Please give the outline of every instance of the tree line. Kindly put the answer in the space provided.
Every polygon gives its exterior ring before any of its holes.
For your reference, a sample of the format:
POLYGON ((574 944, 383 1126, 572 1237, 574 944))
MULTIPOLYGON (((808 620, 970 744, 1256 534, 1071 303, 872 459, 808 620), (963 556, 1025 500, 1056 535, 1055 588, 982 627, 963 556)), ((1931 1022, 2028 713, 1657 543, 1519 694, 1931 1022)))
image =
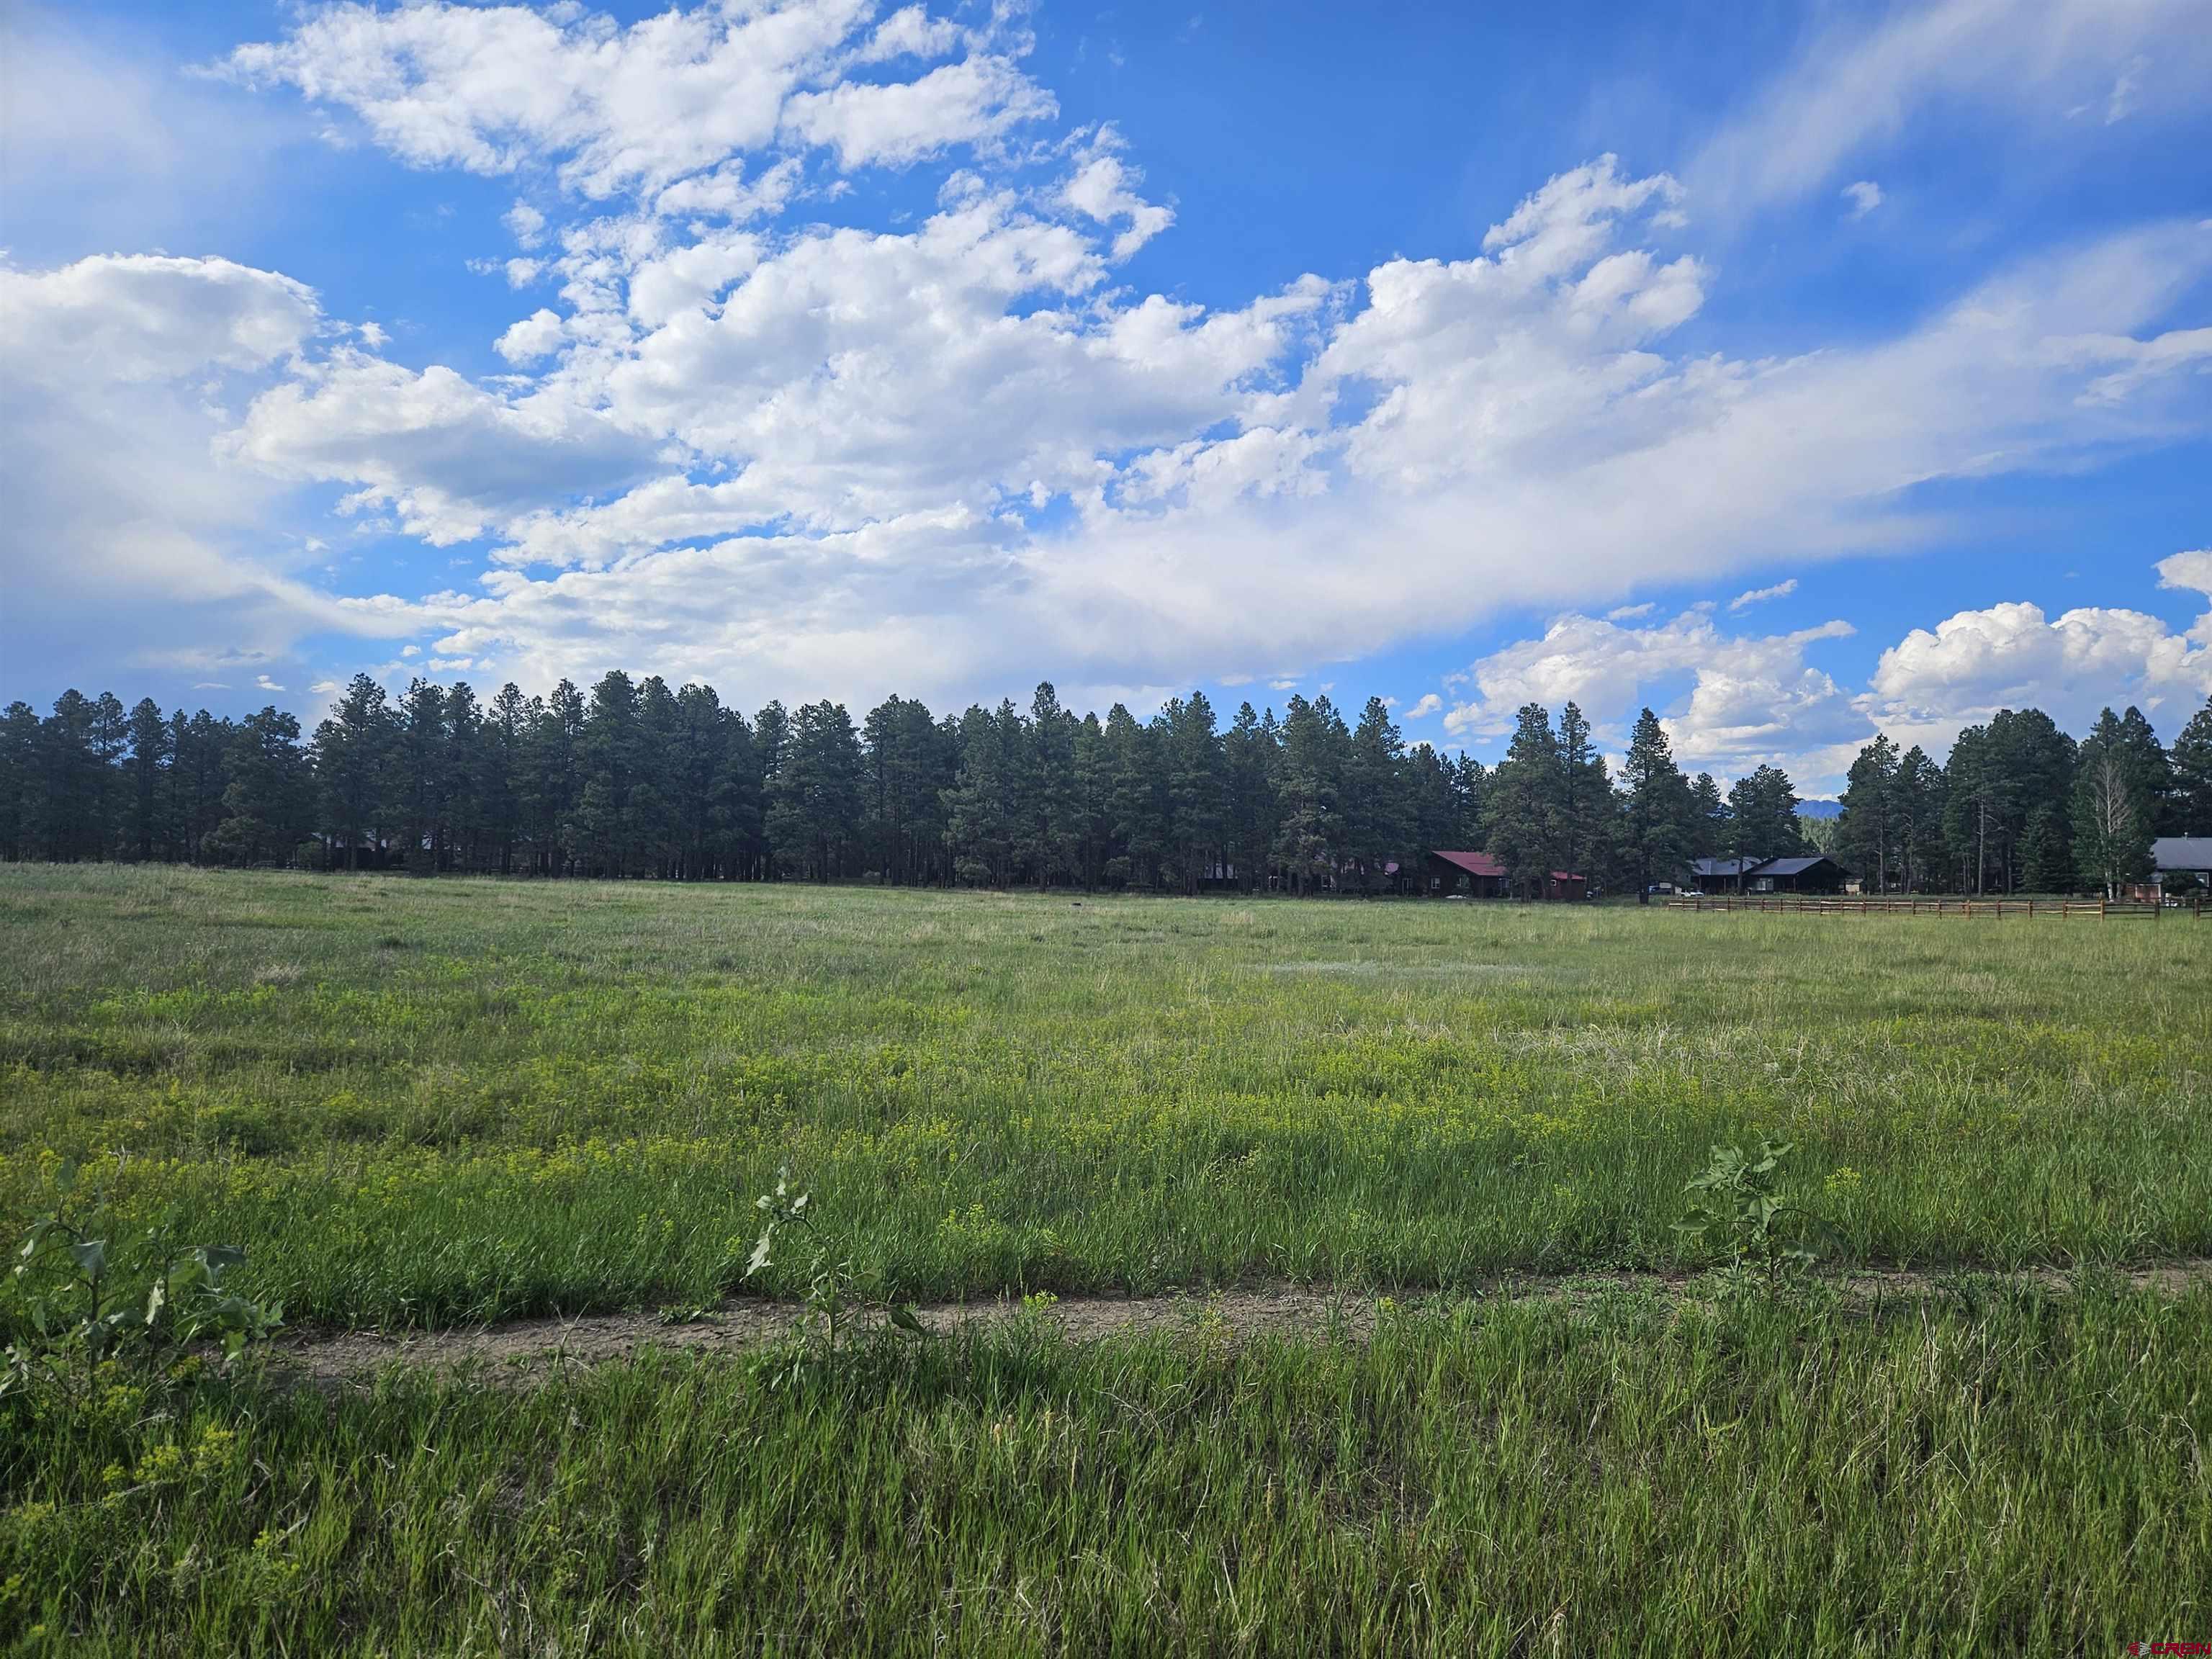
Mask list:
POLYGON ((2162 836, 2212 836, 2212 701, 2181 728, 2169 752, 2139 708, 2103 709, 2090 732, 2076 742, 2039 709, 2005 710, 1960 732, 1940 768, 1917 745, 1901 750, 1886 734, 1863 747, 1850 770, 1835 831, 1837 854, 1861 872, 1871 890, 1886 891, 2031 892, 2095 888, 2111 895, 2153 874, 2152 840, 2162 836))
POLYGON ((1376 892, 1421 890, 1431 849, 1482 849, 1500 861, 1508 892, 1540 897, 1555 870, 1586 875, 1595 890, 1647 891, 1700 856, 1784 857, 1822 837, 1886 890, 2055 884, 2119 841, 2147 855, 2148 827, 2212 818, 2212 707, 2194 720, 2169 757, 2133 709, 2075 744, 2033 710, 1963 733, 1946 768, 1877 738, 1854 767, 1840 821, 1809 823, 1787 774, 1764 765, 1723 791, 1711 774, 1685 775, 1656 715, 1642 710, 1615 777, 1578 708, 1522 707, 1504 757, 1493 767, 1405 739, 1385 700, 1370 697, 1352 720, 1327 697, 1290 696, 1281 715, 1243 702, 1225 725, 1199 690, 1139 720, 1124 705, 1078 715, 1041 684, 1025 711, 1010 700, 943 715, 894 695, 855 723, 842 703, 768 704, 750 717, 706 687, 611 672, 585 691, 565 679, 544 696, 416 679, 399 695, 359 674, 311 733, 275 706, 237 720, 66 691, 45 717, 19 701, 0 714, 0 858, 705 880, 866 880, 894 884, 1376 892), (2051 801, 2101 802, 2052 820, 2051 801))

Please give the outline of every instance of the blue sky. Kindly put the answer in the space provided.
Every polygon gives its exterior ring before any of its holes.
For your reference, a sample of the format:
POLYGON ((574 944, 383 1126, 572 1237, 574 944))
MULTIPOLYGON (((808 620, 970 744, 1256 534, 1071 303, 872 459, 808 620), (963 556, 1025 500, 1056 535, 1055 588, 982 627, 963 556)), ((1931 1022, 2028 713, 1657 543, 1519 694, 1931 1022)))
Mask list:
POLYGON ((1218 700, 1393 696, 1409 736, 1492 754, 1518 702, 1577 700, 1616 740, 1641 702, 1661 710, 1685 759, 1729 776, 1771 759, 1819 791, 1876 726, 1936 747, 1996 706, 2036 702, 2077 728, 2105 702, 2139 702, 2170 732, 2212 686, 2212 0, 1939 0, 1921 5, 1431 7, 1061 5, 905 6, 821 0, 677 7, 17 4, 9 9, 0 281, 3 696, 46 702, 68 684, 235 712, 274 700, 312 717, 351 672, 544 685, 617 666, 708 680, 732 698, 996 700, 1050 676, 1078 707, 1205 686, 1218 700))

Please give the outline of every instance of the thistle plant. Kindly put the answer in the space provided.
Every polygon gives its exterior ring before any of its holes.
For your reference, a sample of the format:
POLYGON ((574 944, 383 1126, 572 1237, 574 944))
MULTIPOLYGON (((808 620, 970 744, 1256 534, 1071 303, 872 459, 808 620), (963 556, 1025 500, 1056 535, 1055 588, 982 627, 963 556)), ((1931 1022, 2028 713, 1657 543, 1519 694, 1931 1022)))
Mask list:
POLYGON ((1755 1152, 1748 1154, 1736 1146, 1713 1146, 1706 1170, 1684 1184, 1689 1207, 1674 1230, 1694 1247, 1720 1249, 1730 1288, 1741 1289, 1755 1273, 1770 1289, 1810 1267, 1817 1257, 1797 1242, 1808 1217, 1802 1206, 1779 1190, 1784 1165, 1795 1151, 1794 1144, 1762 1138, 1755 1152))
POLYGON ((775 1188, 755 1200, 763 1218, 762 1231, 750 1255, 744 1277, 749 1280, 774 1265, 782 1241, 803 1237, 808 1242, 799 1277, 802 1286, 801 1344, 817 1350, 824 1360, 834 1361, 838 1352, 839 1327, 852 1314, 882 1304, 890 1323, 917 1337, 927 1334, 910 1303, 877 1304, 861 1295, 845 1243, 822 1223, 820 1207, 812 1205, 811 1192, 794 1192, 789 1167, 780 1168, 775 1188))

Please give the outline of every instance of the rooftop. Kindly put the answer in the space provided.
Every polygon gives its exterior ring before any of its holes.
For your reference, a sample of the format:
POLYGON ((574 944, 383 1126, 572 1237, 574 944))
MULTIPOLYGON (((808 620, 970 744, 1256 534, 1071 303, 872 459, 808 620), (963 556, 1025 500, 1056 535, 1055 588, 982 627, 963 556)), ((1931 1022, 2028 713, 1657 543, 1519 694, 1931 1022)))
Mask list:
POLYGON ((2192 872, 2212 871, 2212 836, 2173 836, 2155 838, 2151 844, 2154 866, 2160 872, 2192 872))

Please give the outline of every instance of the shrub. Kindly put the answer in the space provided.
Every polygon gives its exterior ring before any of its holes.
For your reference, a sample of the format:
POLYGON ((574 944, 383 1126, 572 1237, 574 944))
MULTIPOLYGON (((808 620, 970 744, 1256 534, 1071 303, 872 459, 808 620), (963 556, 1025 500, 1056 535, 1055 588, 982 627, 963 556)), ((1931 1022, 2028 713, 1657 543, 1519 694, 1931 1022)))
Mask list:
POLYGON ((165 1222, 131 1241, 118 1240, 116 1224, 98 1192, 79 1201, 76 1165, 64 1164, 54 1178, 55 1207, 28 1224, 0 1289, 0 1331, 9 1339, 0 1374, 0 1397, 45 1383, 90 1385, 104 1364, 112 1363, 128 1370, 167 1373, 196 1344, 219 1340, 228 1361, 279 1328, 281 1312, 227 1290, 225 1276, 245 1259, 240 1249, 222 1245, 179 1246, 165 1222))
POLYGON ((1807 1218, 1803 1207, 1779 1190, 1784 1164, 1794 1152, 1794 1144, 1762 1138, 1754 1154, 1734 1146, 1713 1146, 1706 1170, 1684 1184, 1689 1208, 1674 1230, 1697 1248, 1718 1247, 1731 1287, 1742 1288, 1755 1272, 1770 1288, 1809 1268, 1817 1258, 1798 1243, 1807 1218))

